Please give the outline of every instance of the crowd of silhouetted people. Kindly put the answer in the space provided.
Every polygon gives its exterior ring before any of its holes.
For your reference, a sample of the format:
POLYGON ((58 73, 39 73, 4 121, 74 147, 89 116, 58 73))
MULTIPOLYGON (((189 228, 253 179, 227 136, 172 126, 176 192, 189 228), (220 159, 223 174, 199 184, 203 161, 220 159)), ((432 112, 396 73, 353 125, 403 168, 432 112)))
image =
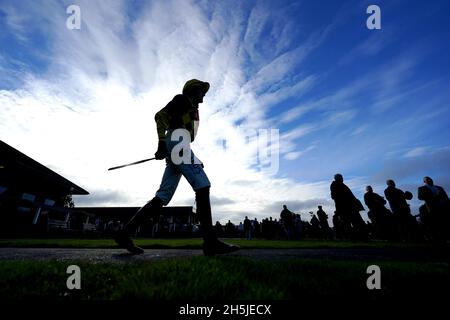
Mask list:
MULTIPOLYGON (((414 242, 429 241, 442 243, 450 239, 450 201, 443 187, 435 185, 431 177, 424 177, 422 186, 417 188, 417 199, 424 201, 417 214, 413 214, 408 202, 414 197, 410 191, 404 191, 398 188, 392 179, 387 179, 383 197, 374 191, 371 185, 365 187, 364 202, 368 210, 367 214, 369 221, 364 221, 360 212, 365 210, 362 203, 345 183, 342 174, 336 174, 330 186, 330 195, 335 205, 335 209, 331 219, 320 204, 316 213, 310 212, 310 221, 301 219, 301 214, 291 212, 285 204, 277 218, 265 218, 260 221, 256 218, 251 219, 247 216, 237 226, 230 221, 223 225, 217 221, 214 227, 218 237, 237 237, 250 240, 254 238, 298 240, 307 238, 314 239, 366 241, 371 240, 404 241, 414 242), (332 221, 331 227, 328 221, 332 221)), ((198 225, 183 223, 177 220, 167 221, 167 217, 160 216, 160 221, 152 226, 151 237, 173 234, 191 236, 199 230, 198 225)))
POLYGON ((370 185, 366 187, 364 202, 368 209, 368 217, 370 221, 365 222, 360 213, 366 209, 345 183, 342 174, 336 174, 330 186, 331 197, 335 204, 335 209, 332 219, 333 224, 331 228, 328 222, 328 216, 320 205, 315 215, 312 211, 310 221, 302 220, 300 214, 292 213, 285 204, 278 219, 267 218, 259 222, 256 218, 251 220, 246 216, 243 222, 236 226, 230 220, 224 227, 217 221, 216 226, 216 231, 219 235, 227 237, 238 236, 249 240, 255 237, 270 239, 301 239, 305 238, 336 239, 345 239, 357 241, 365 241, 371 239, 394 241, 421 241, 444 242, 450 239, 450 201, 446 192, 441 186, 437 186, 430 177, 423 177, 423 185, 417 188, 417 198, 425 202, 420 206, 418 214, 413 215, 408 201, 414 197, 410 191, 404 191, 396 187, 394 180, 390 179, 385 182, 387 186, 384 192, 384 197, 376 193, 370 185))

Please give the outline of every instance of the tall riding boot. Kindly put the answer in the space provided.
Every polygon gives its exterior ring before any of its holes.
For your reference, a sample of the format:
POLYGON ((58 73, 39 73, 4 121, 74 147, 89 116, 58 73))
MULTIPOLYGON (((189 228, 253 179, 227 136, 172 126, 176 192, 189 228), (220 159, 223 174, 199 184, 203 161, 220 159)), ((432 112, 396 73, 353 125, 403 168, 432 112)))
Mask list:
POLYGON ((212 220, 210 201, 209 192, 209 187, 203 188, 196 191, 196 195, 197 213, 199 217, 202 232, 204 241, 203 246, 203 251, 206 256, 212 256, 210 255, 229 253, 240 249, 239 246, 233 245, 228 244, 223 242, 218 239, 213 229, 212 220))
POLYGON ((140 225, 147 219, 159 216, 160 210, 163 205, 161 198, 155 197, 148 202, 136 212, 133 216, 124 227, 125 232, 131 235, 131 233, 135 231, 138 226, 140 225))
POLYGON ((121 231, 115 233, 113 238, 119 246, 126 249, 131 253, 136 254, 141 254, 145 251, 141 248, 136 246, 130 237, 131 234, 135 231, 137 227, 145 221, 145 219, 159 215, 160 210, 163 204, 160 198, 155 197, 145 205, 138 210, 121 231))

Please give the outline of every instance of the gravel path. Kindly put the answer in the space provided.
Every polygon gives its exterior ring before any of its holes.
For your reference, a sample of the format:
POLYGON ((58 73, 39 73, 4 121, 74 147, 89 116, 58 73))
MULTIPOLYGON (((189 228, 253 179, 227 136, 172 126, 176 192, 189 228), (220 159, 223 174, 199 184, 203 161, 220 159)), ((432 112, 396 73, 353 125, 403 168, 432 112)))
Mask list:
MULTIPOLYGON (((345 260, 376 261, 412 261, 435 262, 450 262, 450 255, 448 250, 413 249, 383 248, 371 248, 369 249, 243 249, 239 251, 228 255, 229 256, 247 257, 253 259, 259 259, 271 261, 284 260, 295 258, 330 259, 345 260)), ((185 258, 203 255, 202 251, 197 249, 146 249, 144 255, 131 255, 121 249, 84 249, 62 248, 0 248, 0 260, 28 260, 45 261, 52 260, 61 261, 80 260, 95 263, 107 262, 110 263, 133 263, 146 262, 164 259, 185 258)))

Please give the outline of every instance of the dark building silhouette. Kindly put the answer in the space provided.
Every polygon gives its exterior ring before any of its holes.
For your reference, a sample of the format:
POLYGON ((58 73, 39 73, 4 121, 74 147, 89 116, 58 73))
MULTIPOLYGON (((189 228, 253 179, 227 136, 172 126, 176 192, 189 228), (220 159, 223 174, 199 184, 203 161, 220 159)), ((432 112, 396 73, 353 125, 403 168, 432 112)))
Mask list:
POLYGON ((2 234, 13 232, 20 230, 26 231, 38 226, 43 222, 48 225, 49 220, 47 215, 50 208, 56 215, 65 216, 63 209, 64 202, 64 198, 69 195, 89 195, 87 191, 45 166, 36 161, 2 141, 0 141, 0 212, 2 219, 0 230, 2 234))
MULTIPOLYGON (((175 206, 171 207, 162 207, 159 219, 148 219, 136 232, 135 236, 155 237, 188 236, 194 235, 197 231, 194 226, 198 225, 198 220, 192 206, 175 206)), ((77 207, 72 214, 83 213, 89 216, 94 216, 102 221, 103 225, 102 229, 98 231, 106 235, 111 231, 114 231, 112 226, 123 227, 123 224, 130 219, 140 207, 77 207)))

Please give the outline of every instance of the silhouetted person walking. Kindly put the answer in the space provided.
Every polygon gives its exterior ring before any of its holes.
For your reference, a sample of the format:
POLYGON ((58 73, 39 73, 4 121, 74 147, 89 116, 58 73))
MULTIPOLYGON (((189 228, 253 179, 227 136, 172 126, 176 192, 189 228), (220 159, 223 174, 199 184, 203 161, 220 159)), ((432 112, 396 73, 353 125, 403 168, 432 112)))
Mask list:
POLYGON ((283 230, 288 240, 291 239, 293 233, 294 225, 294 214, 289 210, 288 210, 286 205, 283 205, 283 209, 280 214, 280 219, 282 224, 283 230))
POLYGON ((396 187, 395 183, 392 179, 386 180, 387 187, 384 192, 386 198, 389 203, 397 228, 398 232, 398 236, 403 240, 411 240, 415 237, 416 229, 416 223, 414 218, 411 214, 411 211, 408 202, 406 201, 412 199, 412 194, 409 192, 404 192, 396 187))
POLYGON ((115 239, 119 246, 135 254, 143 253, 142 249, 135 246, 130 237, 131 232, 146 219, 158 216, 162 205, 168 205, 176 190, 181 177, 184 176, 195 192, 197 211, 202 231, 204 241, 203 246, 203 251, 205 255, 223 254, 238 250, 238 246, 230 245, 218 240, 213 228, 209 193, 210 183, 206 174, 203 169, 203 165, 195 156, 190 147, 190 143, 194 141, 199 121, 199 104, 203 102, 203 98, 208 91, 210 86, 208 82, 193 79, 186 82, 181 93, 177 95, 168 104, 155 115, 158 138, 158 149, 155 154, 156 160, 166 160, 166 166, 160 187, 154 198, 141 208, 135 214, 126 225, 122 233, 116 234, 115 239))
POLYGON ((311 212, 310 229, 310 237, 313 238, 319 238, 320 236, 320 222, 318 218, 311 212))
POLYGON ((341 223, 343 230, 344 236, 356 240, 366 240, 367 236, 366 225, 359 212, 360 211, 364 210, 364 208, 359 200, 355 197, 350 189, 343 182, 344 180, 342 174, 336 174, 333 181, 330 186, 331 198, 335 201, 336 213, 341 219, 341 223))
POLYGON ((418 188, 418 199, 425 201, 425 210, 421 210, 421 220, 424 225, 425 231, 433 240, 442 241, 449 239, 450 207, 450 201, 448 196, 444 189, 440 186, 434 185, 433 179, 427 176, 423 178, 424 185, 418 188))
POLYGON ((244 220, 244 233, 247 240, 251 240, 252 238, 252 223, 248 217, 246 216, 244 220))
POLYGON ((344 231, 345 233, 342 217, 337 214, 337 210, 336 212, 335 210, 332 218, 333 224, 333 229, 334 237, 338 239, 342 239, 345 238, 344 231))
POLYGON ((375 238, 384 239, 391 239, 393 230, 392 229, 394 221, 392 219, 392 213, 385 207, 386 201, 383 197, 378 194, 374 192, 371 186, 366 186, 366 192, 364 195, 364 201, 366 205, 369 209, 368 216, 372 223, 375 238))

